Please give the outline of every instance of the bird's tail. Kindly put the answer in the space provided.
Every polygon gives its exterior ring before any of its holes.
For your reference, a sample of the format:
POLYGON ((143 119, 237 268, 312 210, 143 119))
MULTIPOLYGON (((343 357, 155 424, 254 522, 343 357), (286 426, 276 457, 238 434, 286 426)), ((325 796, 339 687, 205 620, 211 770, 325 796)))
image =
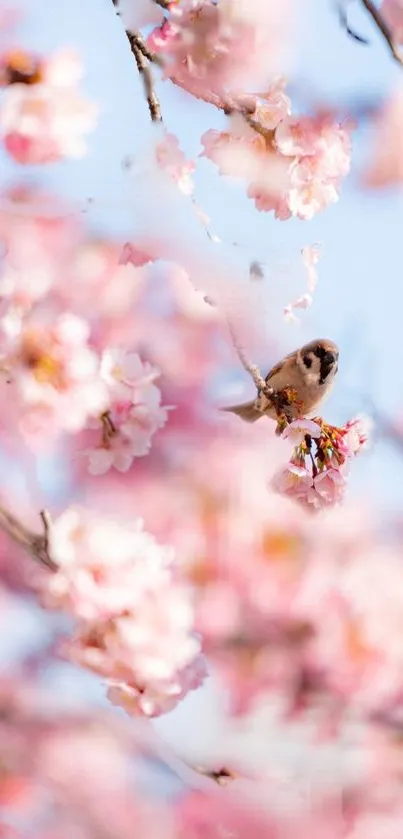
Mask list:
POLYGON ((251 423, 257 421, 263 415, 260 411, 255 408, 255 401, 251 401, 243 404, 226 407, 222 408, 223 411, 230 412, 240 417, 243 421, 251 423))

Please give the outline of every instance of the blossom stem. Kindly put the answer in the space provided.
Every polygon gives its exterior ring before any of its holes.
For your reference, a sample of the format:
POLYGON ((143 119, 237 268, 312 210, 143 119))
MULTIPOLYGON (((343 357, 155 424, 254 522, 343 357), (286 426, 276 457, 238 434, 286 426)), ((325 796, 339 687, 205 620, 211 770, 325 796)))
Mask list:
POLYGON ((7 510, 4 506, 0 504, 0 529, 10 537, 15 543, 19 545, 37 561, 52 571, 57 571, 57 566, 50 556, 48 549, 48 537, 50 522, 49 512, 45 511, 41 511, 41 517, 44 524, 44 534, 40 535, 31 531, 15 516, 7 510))

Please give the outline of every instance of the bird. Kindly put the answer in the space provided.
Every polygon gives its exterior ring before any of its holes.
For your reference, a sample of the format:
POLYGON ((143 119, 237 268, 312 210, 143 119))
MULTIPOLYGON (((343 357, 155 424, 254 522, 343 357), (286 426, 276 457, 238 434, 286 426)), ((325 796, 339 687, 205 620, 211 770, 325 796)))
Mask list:
POLYGON ((277 420, 279 416, 279 400, 275 396, 288 388, 293 389, 296 394, 296 400, 287 404, 287 414, 291 420, 302 417, 307 417, 314 414, 319 406, 330 393, 338 368, 339 350, 336 344, 328 339, 319 339, 311 341, 300 348, 287 355, 271 369, 265 379, 267 385, 273 388, 274 393, 274 400, 259 391, 256 399, 242 404, 225 407, 221 409, 239 416, 243 421, 252 423, 264 416, 277 420))

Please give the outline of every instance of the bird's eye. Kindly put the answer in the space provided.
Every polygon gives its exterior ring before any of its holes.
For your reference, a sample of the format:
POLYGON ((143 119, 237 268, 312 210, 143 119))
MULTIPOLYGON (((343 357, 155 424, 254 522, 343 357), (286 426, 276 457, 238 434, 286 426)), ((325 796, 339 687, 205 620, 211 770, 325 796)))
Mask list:
POLYGON ((314 350, 314 354, 317 358, 322 359, 324 356, 326 352, 324 348, 320 345, 317 345, 314 350))
POLYGON ((309 355, 304 355, 303 358, 303 362, 306 368, 311 368, 312 364, 312 360, 309 355))

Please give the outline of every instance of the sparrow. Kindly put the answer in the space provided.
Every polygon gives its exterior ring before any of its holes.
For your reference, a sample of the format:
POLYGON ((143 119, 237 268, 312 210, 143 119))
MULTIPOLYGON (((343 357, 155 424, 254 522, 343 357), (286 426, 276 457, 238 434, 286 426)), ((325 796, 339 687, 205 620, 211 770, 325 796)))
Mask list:
POLYGON ((246 422, 254 422, 265 415, 277 421, 282 404, 274 397, 286 389, 295 391, 296 400, 287 402, 286 414, 290 420, 300 417, 306 417, 315 413, 318 407, 330 393, 338 367, 339 350, 335 343, 327 339, 318 339, 308 343, 299 349, 289 354, 270 370, 265 379, 266 383, 274 390, 273 400, 259 390, 255 400, 238 405, 225 407, 221 410, 233 413, 246 422))

